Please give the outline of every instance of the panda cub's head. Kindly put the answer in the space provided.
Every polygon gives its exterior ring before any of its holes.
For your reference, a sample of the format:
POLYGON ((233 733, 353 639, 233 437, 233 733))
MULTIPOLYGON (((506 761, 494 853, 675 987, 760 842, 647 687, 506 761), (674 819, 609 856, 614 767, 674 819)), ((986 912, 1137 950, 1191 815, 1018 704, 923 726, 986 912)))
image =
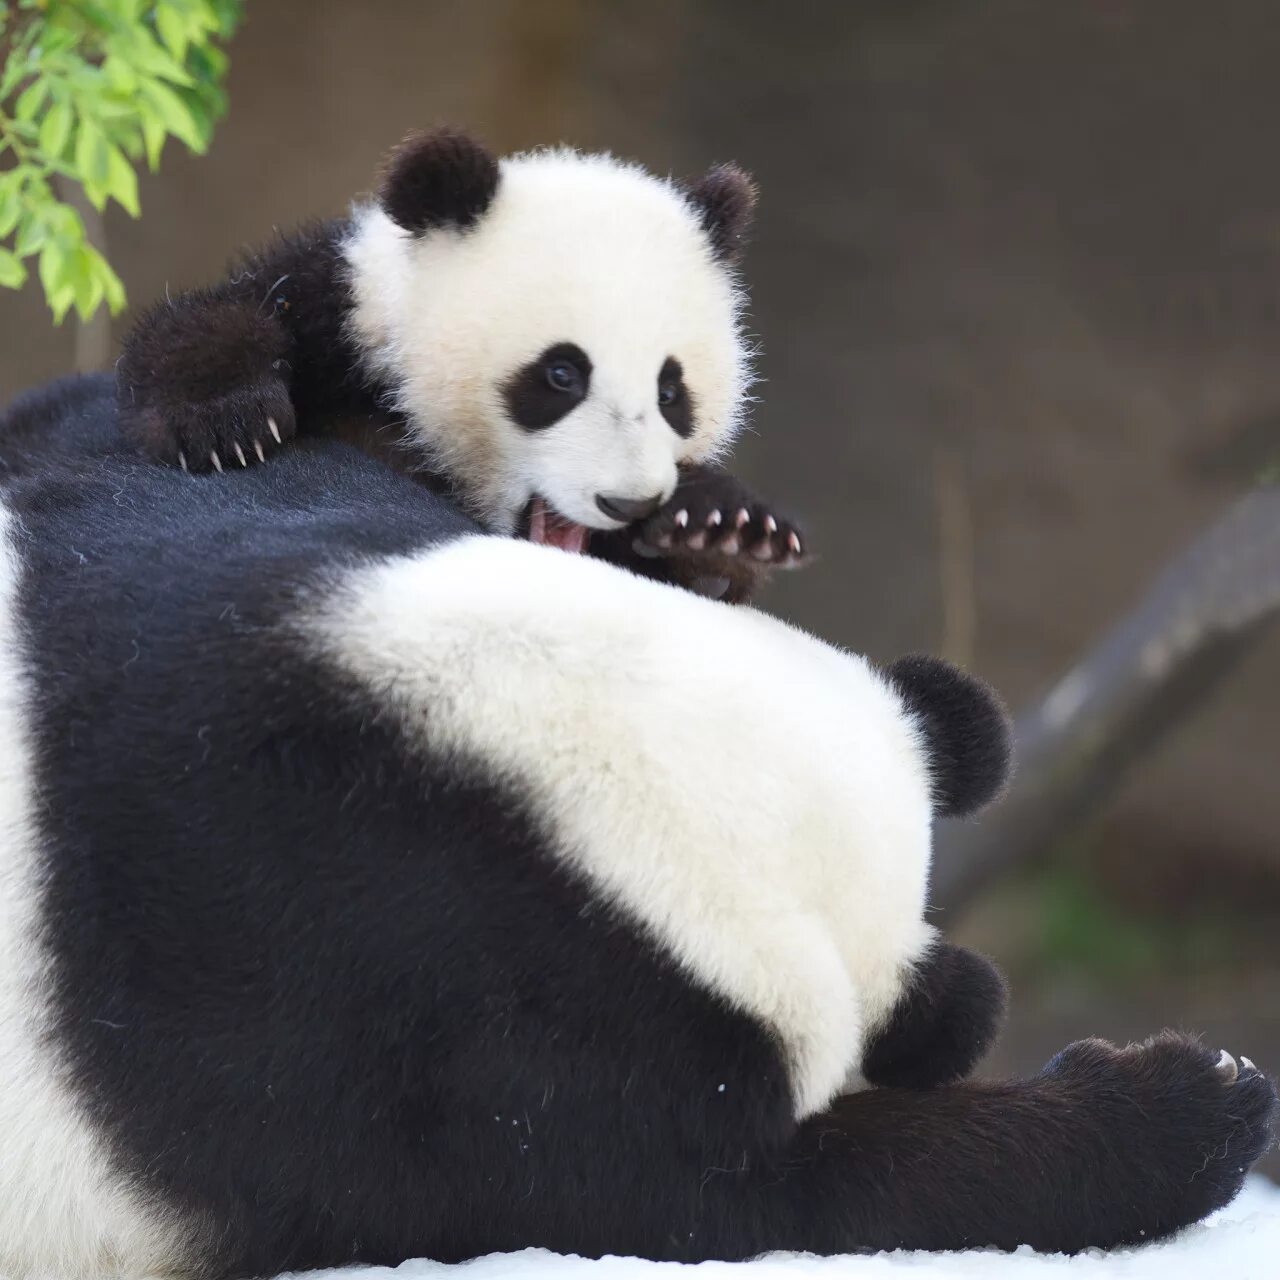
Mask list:
POLYGON ((580 550, 590 529, 614 530, 656 509, 675 490, 677 462, 709 460, 727 447, 738 426, 751 371, 740 324, 743 298, 734 267, 755 199, 751 181, 734 167, 717 167, 686 189, 610 157, 557 148, 498 159, 465 135, 444 131, 412 137, 389 158, 377 202, 357 207, 345 252, 353 294, 352 333, 369 371, 393 389, 395 410, 474 515, 496 532, 511 533, 528 521, 532 538, 580 550))

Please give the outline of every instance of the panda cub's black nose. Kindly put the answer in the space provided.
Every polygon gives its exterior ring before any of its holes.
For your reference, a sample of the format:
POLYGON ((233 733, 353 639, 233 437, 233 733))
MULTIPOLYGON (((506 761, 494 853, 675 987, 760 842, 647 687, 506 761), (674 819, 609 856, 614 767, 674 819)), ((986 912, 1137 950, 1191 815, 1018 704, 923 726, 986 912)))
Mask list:
POLYGON ((632 499, 616 495, 600 494, 595 495, 595 501, 600 510, 607 516, 623 523, 628 524, 653 514, 662 505, 662 495, 658 493, 648 498, 632 499))

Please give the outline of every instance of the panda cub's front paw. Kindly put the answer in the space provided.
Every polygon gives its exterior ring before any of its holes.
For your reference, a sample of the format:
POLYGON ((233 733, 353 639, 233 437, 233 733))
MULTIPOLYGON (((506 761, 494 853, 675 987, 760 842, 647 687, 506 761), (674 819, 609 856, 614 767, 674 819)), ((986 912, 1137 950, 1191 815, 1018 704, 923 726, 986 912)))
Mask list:
POLYGON ((271 378, 233 388, 214 398, 189 402, 164 402, 147 405, 125 414, 127 430, 151 457, 196 473, 243 468, 265 460, 269 454, 296 434, 295 415, 286 385, 280 378, 271 378))
POLYGON ((691 468, 683 477, 671 499, 660 510, 633 528, 632 547, 641 556, 675 558, 690 562, 707 575, 723 574, 748 565, 761 571, 802 567, 810 558, 807 542, 797 526, 754 497, 749 490, 732 476, 710 467, 691 468))

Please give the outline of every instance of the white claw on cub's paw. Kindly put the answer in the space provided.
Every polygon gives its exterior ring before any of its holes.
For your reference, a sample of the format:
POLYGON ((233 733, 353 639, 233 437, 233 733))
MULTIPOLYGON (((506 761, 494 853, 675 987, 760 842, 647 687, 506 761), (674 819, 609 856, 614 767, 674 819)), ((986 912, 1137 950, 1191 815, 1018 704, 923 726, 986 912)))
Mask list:
POLYGON ((282 439, 274 418, 268 416, 267 424, 270 431, 277 444, 282 444, 282 439))
POLYGON ((265 462, 265 454, 261 442, 255 439, 253 447, 260 462, 265 462))
POLYGON ((1226 1051, 1222 1050, 1215 1066, 1216 1071, 1224 1083, 1233 1083, 1238 1077, 1238 1066, 1233 1056, 1226 1051))
POLYGON ((777 532, 778 527, 777 522, 773 515, 766 515, 764 523, 766 534, 771 536, 777 532))
POLYGON ((750 518, 749 511, 745 508, 740 508, 735 517, 734 524, 736 529, 741 529, 748 523, 750 518))
POLYGON ((184 451, 178 451, 178 458, 181 469, 185 472, 189 472, 188 463, 184 451))
POLYGON ((800 540, 796 533, 793 531, 788 534, 787 543, 788 549, 794 555, 799 557, 802 553, 802 548, 800 540))
POLYGON ((234 446, 234 450, 238 460, 242 468, 247 467, 247 460, 243 451, 240 445, 237 442, 234 446))
POLYGON ((688 525, 689 519, 689 515, 687 509, 681 509, 674 515, 674 522, 677 528, 684 528, 688 525))
POLYGON ((706 519, 706 527, 709 529, 718 527, 722 522, 722 512, 718 509, 714 509, 706 519))
POLYGON ((1255 1071, 1258 1069, 1255 1065, 1249 1058, 1242 1055, 1239 1060, 1241 1065, 1248 1071, 1255 1071))
POLYGON ((223 470, 223 465, 219 456, 216 450, 210 452, 210 459, 216 471, 222 474, 223 470))

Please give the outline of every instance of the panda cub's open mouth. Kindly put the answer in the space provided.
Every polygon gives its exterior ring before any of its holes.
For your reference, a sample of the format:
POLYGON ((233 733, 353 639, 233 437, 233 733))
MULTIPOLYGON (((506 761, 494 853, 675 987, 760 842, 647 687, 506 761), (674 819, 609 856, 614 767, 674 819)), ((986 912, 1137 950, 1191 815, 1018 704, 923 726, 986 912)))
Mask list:
POLYGON ((555 547, 574 554, 579 554, 585 551, 591 531, 587 527, 567 519, 554 510, 540 497, 535 496, 527 506, 522 521, 526 537, 531 542, 555 547))

